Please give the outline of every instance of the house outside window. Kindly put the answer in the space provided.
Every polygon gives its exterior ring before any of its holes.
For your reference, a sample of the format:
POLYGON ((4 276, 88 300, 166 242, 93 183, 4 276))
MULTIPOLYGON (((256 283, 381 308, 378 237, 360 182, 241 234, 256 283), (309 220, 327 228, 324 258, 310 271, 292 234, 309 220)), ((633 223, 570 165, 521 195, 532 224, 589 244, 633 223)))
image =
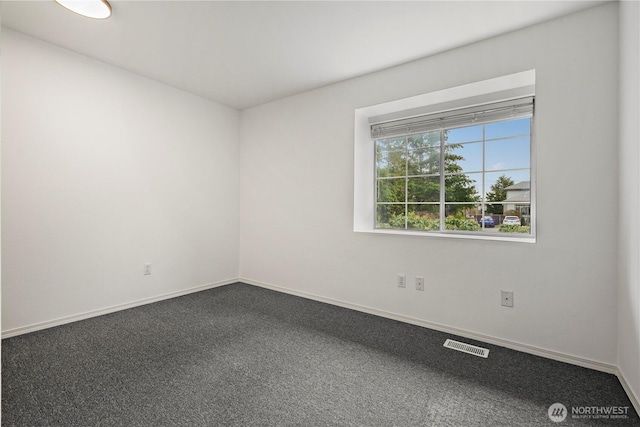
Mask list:
POLYGON ((531 213, 530 204, 531 195, 530 188, 530 181, 523 181, 505 188, 506 192, 506 198, 503 203, 505 211, 515 211, 520 213, 525 221, 529 218, 531 213))

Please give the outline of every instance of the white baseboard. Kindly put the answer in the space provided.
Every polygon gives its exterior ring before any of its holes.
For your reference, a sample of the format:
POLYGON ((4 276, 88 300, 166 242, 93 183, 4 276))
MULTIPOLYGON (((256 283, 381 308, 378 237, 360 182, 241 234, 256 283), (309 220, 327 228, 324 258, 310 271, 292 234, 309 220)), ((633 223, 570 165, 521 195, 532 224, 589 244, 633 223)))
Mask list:
POLYGON ((587 359, 529 345, 499 338, 445 325, 395 313, 359 305, 333 299, 305 292, 290 289, 240 277, 239 282, 257 286, 293 295, 350 309, 415 325, 487 343, 496 345, 555 360, 608 373, 615 374, 619 372, 617 366, 587 359))
POLYGON ((543 357, 611 374, 617 374, 619 371, 617 366, 550 350, 521 343, 448 326, 437 323, 378 309, 336 300, 305 292, 298 291, 249 279, 239 278, 240 282, 317 301, 326 303, 398 321, 431 329, 438 331, 508 348, 543 357))
POLYGON ((616 375, 636 411, 640 416, 640 407, 639 400, 627 383, 623 375, 617 366, 546 349, 461 329, 377 309, 350 303, 305 292, 282 287, 241 277, 239 282, 248 284, 321 302, 407 323, 483 342, 566 363, 616 375))
POLYGON ((168 293, 135 301, 116 305, 60 318, 56 319, 2 331, 2 339, 20 335, 70 323, 115 312, 148 304, 185 295, 217 287, 223 286, 237 282, 239 279, 230 279, 223 281, 202 285, 182 290, 168 293))
POLYGON ((631 388, 628 384, 622 372, 618 368, 616 375, 635 409, 637 414, 640 415, 640 401, 631 388))

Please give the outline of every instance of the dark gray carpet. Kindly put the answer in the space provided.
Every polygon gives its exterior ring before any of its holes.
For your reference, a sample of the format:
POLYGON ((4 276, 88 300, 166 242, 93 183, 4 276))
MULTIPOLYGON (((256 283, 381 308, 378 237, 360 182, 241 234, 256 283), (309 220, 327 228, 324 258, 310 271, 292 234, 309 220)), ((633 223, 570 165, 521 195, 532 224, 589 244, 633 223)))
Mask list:
POLYGON ((640 425, 639 419, 615 376, 464 339, 459 340, 491 349, 489 360, 443 348, 442 344, 450 335, 243 284, 236 284, 4 340, 2 344, 2 426, 529 426, 550 425, 640 425), (569 408, 583 406, 606 406, 629 407, 628 419, 575 419, 570 416, 560 424, 551 422, 547 414, 548 407, 557 401, 569 408))

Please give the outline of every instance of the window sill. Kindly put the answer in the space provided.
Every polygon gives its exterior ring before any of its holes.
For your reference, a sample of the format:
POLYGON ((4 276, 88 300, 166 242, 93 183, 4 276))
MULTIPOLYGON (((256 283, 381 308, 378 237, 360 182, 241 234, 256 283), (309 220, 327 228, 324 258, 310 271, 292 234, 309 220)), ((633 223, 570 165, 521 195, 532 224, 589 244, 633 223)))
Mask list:
POLYGON ((525 243, 536 243, 536 237, 528 235, 524 236, 518 236, 513 234, 505 235, 489 235, 482 233, 459 232, 453 231, 424 232, 418 231, 394 229, 375 229, 361 230, 355 229, 354 232, 377 234, 381 234, 403 236, 416 236, 432 238, 441 238, 464 239, 478 240, 499 241, 525 243))

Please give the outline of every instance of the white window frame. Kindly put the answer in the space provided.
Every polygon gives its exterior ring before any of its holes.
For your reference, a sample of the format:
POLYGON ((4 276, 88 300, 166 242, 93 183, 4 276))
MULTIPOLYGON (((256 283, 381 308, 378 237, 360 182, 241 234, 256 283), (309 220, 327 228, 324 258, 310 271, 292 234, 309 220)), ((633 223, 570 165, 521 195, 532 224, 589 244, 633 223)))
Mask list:
POLYGON ((376 183, 375 142, 371 137, 371 123, 382 122, 420 116, 529 96, 535 96, 535 69, 446 89, 412 97, 361 108, 355 109, 354 158, 354 231, 367 233, 472 239, 536 243, 536 189, 535 120, 531 129, 531 234, 519 235, 515 233, 493 234, 452 231, 424 231, 376 228, 376 183))

